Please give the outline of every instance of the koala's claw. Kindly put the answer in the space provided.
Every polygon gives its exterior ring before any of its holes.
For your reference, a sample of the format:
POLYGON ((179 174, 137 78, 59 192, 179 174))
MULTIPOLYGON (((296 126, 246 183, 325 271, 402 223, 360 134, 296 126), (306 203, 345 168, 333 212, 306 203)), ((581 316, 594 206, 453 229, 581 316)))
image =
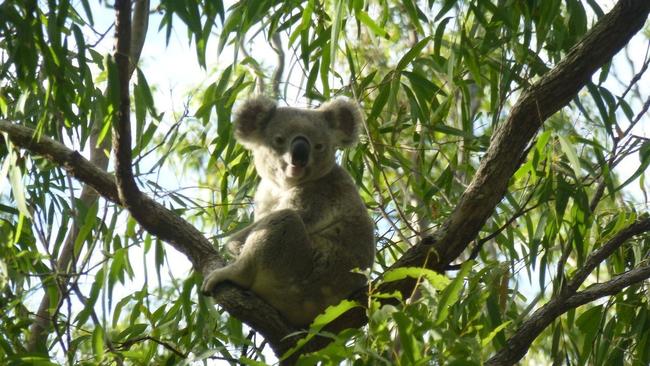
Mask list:
POLYGON ((218 277, 214 275, 216 274, 214 271, 208 275, 204 280, 201 286, 201 290, 202 294, 207 296, 211 296, 216 285, 220 282, 218 277))
POLYGON ((202 284, 200 290, 201 294, 205 296, 211 296, 212 294, 212 289, 208 283, 208 279, 205 279, 202 284))

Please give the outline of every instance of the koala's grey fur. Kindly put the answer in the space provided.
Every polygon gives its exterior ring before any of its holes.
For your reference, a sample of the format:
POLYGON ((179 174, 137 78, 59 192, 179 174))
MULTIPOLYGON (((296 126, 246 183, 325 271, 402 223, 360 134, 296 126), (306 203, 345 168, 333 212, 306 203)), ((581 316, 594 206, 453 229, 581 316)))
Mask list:
POLYGON ((367 269, 373 264, 375 250, 373 230, 374 226, 350 176, 335 160, 336 149, 355 145, 363 121, 358 105, 346 99, 333 100, 316 109, 302 109, 277 106, 275 102, 265 97, 259 97, 245 102, 235 117, 235 136, 242 145, 252 151, 256 169, 261 179, 255 197, 255 222, 232 236, 227 245, 228 249, 238 256, 234 262, 211 273, 204 281, 202 291, 209 294, 220 282, 230 281, 255 293, 273 306, 291 323, 298 326, 306 326, 328 306, 337 303, 365 284, 364 275, 351 272, 354 268, 367 269))

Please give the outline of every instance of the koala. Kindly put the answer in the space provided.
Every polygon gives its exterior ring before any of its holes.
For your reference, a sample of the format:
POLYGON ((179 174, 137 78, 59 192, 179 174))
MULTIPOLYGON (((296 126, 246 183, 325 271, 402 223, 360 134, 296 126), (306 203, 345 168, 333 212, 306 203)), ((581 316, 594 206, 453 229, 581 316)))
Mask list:
POLYGON ((373 264, 375 251, 373 223, 350 175, 336 163, 336 149, 353 146, 357 141, 362 122, 361 112, 357 104, 345 99, 335 99, 316 109, 303 109, 277 106, 276 102, 265 97, 257 97, 244 103, 235 116, 235 137, 244 147, 252 152, 255 168, 261 179, 254 198, 254 222, 229 238, 226 248, 237 256, 233 262, 210 273, 202 284, 202 291, 208 295, 222 282, 229 281, 245 289, 249 289, 274 307, 293 325, 305 327, 328 306, 337 303, 364 285, 366 278, 352 269, 367 269, 373 264))

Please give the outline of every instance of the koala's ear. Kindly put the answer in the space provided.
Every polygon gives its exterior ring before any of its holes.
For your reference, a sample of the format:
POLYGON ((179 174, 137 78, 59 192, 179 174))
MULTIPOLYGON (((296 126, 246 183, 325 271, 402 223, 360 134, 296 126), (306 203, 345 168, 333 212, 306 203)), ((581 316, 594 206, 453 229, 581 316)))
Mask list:
POLYGON ((357 143, 359 134, 362 127, 362 114, 359 106, 357 103, 345 98, 338 98, 324 104, 317 109, 323 112, 325 118, 330 126, 335 132, 335 139, 337 144, 341 147, 351 147, 357 143))
POLYGON ((234 124, 235 126, 235 136, 237 140, 245 146, 247 142, 252 142, 260 136, 261 131, 269 121, 275 112, 277 105, 275 101, 267 97, 259 96, 245 101, 241 107, 240 106, 235 114, 234 124))

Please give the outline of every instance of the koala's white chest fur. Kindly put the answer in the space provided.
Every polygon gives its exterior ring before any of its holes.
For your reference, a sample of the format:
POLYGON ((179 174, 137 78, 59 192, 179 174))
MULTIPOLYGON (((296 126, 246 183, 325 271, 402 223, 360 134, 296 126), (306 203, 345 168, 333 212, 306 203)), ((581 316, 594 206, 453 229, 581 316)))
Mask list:
POLYGON ((291 200, 291 194, 285 189, 281 188, 266 180, 262 180, 259 185, 255 197, 255 219, 257 220, 262 218, 272 211, 288 208, 293 208, 291 200))

